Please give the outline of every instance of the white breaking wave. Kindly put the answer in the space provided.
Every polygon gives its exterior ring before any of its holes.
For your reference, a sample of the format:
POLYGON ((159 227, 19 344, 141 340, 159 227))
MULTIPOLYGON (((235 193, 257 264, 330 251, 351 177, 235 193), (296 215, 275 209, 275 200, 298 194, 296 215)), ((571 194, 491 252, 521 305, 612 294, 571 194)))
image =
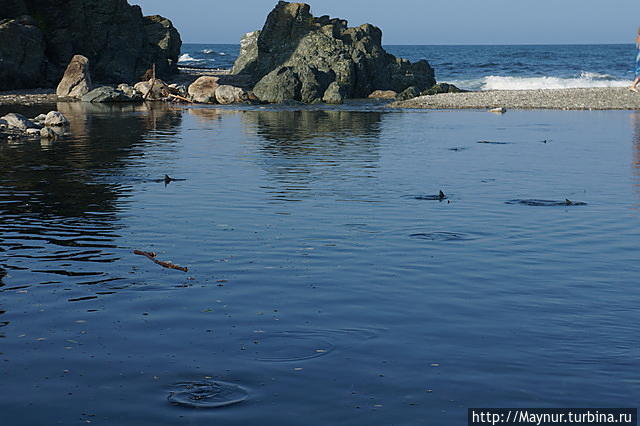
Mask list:
POLYGON ((617 78, 607 74, 594 73, 590 72, 582 72, 579 77, 570 78, 552 77, 548 76, 542 77, 531 77, 487 76, 479 79, 451 81, 451 83, 463 89, 470 90, 527 90, 550 89, 584 88, 599 87, 624 87, 630 85, 630 81, 617 78))
POLYGON ((204 59, 198 59, 194 58, 187 53, 185 53, 181 55, 178 60, 178 63, 185 62, 202 62, 206 60, 204 59))
POLYGON ((200 52, 202 53, 207 54, 211 54, 216 52, 212 49, 205 49, 200 52))

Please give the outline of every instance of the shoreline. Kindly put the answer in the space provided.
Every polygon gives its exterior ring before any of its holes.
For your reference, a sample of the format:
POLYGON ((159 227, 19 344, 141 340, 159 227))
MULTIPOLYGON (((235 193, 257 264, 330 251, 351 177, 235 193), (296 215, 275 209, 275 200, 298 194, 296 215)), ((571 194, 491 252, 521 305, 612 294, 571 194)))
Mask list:
MULTIPOLYGON (((0 91, 0 107, 12 105, 28 106, 57 103, 58 102, 76 102, 75 100, 63 99, 59 99, 56 93, 56 88, 36 88, 34 89, 24 89, 5 91, 0 91)), ((247 87, 246 76, 238 76, 230 74, 230 69, 217 69, 184 67, 180 67, 180 72, 172 76, 171 80, 164 81, 168 84, 174 83, 188 86, 201 76, 214 76, 219 78, 220 84, 227 84, 239 87, 247 87)), ((107 86, 115 87, 118 84, 95 82, 94 87, 107 86)))
MULTIPOLYGON (((529 90, 503 90, 448 93, 418 97, 403 101, 393 101, 386 105, 388 108, 403 109, 473 109, 486 110, 496 108, 531 110, 640 110, 640 93, 631 92, 627 88, 613 87, 604 87, 600 88, 541 89, 529 90)), ((59 102, 73 102, 67 99, 58 99, 53 88, 33 89, 5 91, 0 92, 0 107, 14 105, 26 107, 59 102)), ((229 70, 215 69, 184 68, 170 81, 180 84, 188 84, 203 75, 220 77, 225 83, 246 88, 246 82, 236 76, 229 74, 229 70)))
POLYGON ((518 109, 580 110, 640 110, 640 93, 631 92, 625 87, 601 87, 593 88, 551 89, 488 91, 438 94, 429 96, 422 96, 404 101, 391 102, 388 106, 392 108, 421 109, 491 109, 495 108, 518 109))

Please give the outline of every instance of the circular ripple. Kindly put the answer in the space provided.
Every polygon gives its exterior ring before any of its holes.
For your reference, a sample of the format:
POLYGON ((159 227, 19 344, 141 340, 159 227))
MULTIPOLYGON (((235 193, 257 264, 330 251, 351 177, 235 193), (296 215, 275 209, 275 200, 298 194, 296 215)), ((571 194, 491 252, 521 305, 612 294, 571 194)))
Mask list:
POLYGON ((474 239, 466 234, 450 232, 432 232, 430 233, 419 233, 411 234, 410 237, 413 238, 426 240, 433 241, 466 241, 474 239))
POLYGON ((328 340, 321 335, 315 333, 293 332, 285 332, 275 334, 265 335, 256 340, 252 348, 256 354, 256 359, 260 361, 273 362, 287 362, 300 361, 320 357, 328 354, 334 350, 335 346, 328 340))
POLYGON ((248 398, 248 392, 243 388, 234 384, 217 381, 213 382, 205 381, 199 382, 189 382, 179 383, 175 385, 175 390, 171 392, 168 397, 168 401, 176 405, 191 408, 219 408, 224 407, 242 402, 248 398))

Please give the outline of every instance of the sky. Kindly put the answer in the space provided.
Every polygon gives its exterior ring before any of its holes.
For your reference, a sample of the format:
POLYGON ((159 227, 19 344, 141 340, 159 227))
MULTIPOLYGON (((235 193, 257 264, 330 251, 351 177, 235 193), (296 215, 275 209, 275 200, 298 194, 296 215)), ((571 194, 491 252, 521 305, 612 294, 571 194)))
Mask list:
MULTIPOLYGON (((383 29, 383 44, 601 44, 612 43, 633 43, 640 20, 638 0, 377 0, 309 0, 314 16, 328 15, 347 19, 351 27, 369 22, 383 29)), ((145 15, 160 14, 172 20, 186 43, 238 43, 242 34, 261 28, 268 13, 276 4, 277 0, 128 0, 132 4, 140 4, 145 15)))

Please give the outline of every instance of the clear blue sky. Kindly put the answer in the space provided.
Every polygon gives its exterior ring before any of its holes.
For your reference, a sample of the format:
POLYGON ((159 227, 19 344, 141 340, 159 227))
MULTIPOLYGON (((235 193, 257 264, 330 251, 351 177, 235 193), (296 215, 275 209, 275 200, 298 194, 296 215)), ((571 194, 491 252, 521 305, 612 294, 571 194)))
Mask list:
MULTIPOLYGON (((633 43, 640 20, 639 0, 432 0, 309 0, 314 16, 326 15, 348 19, 351 26, 369 23, 382 27, 385 44, 474 44, 633 43)), ((278 1, 275 0, 128 0, 143 7, 144 15, 159 14, 170 18, 180 31, 184 42, 203 43, 238 43, 241 34, 261 28, 268 13, 278 1)))

